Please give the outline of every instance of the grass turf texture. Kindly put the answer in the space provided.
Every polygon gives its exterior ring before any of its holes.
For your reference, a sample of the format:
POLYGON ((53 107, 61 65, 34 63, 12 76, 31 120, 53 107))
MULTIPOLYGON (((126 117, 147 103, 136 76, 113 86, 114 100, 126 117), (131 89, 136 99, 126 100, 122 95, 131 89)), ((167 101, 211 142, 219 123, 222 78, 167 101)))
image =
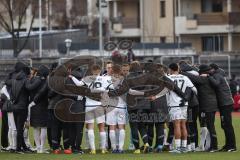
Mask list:
MULTIPOLYGON (((215 153, 191 153, 181 154, 161 153, 139 154, 138 155, 128 152, 124 154, 107 154, 103 155, 101 154, 91 155, 87 154, 81 155, 66 155, 62 154, 58 155, 48 154, 25 154, 23 155, 7 153, 1 152, 0 155, 0 160, 15 160, 13 159, 20 160, 81 160, 79 159, 88 160, 162 160, 216 160, 240 160, 240 151, 238 151, 234 153, 219 152, 215 153)), ((240 135, 239 137, 240 129, 240 117, 238 116, 234 116, 233 120, 233 124, 235 129, 237 144, 238 149, 240 149, 240 135)), ((220 120, 219 116, 217 116, 216 121, 216 127, 219 144, 219 148, 223 146, 224 142, 224 135, 220 125, 220 120)), ((127 150, 127 147, 129 143, 129 129, 127 129, 126 138, 126 142, 125 147, 127 150)), ((96 146, 98 146, 98 133, 96 133, 96 146)), ((31 139, 33 137, 32 134, 32 129, 30 132, 31 139)), ((83 143, 84 145, 84 140, 83 143)))

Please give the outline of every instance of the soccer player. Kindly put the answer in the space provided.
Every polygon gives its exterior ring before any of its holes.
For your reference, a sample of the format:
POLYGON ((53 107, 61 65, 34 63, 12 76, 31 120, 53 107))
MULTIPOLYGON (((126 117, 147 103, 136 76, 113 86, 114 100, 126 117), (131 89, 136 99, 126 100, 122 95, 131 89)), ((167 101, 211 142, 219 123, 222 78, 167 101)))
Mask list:
MULTIPOLYGON (((127 108, 125 100, 124 95, 120 97, 118 97, 118 102, 116 106, 111 106, 113 105, 108 106, 106 117, 106 124, 109 125, 110 129, 109 136, 110 136, 111 146, 113 151, 111 152, 114 153, 123 153, 123 149, 125 136, 125 132, 126 116, 127 108), (118 129, 119 134, 116 134, 116 130, 118 129), (117 147, 118 144, 118 149, 117 147)), ((121 67, 118 65, 113 65, 112 70, 112 77, 113 85, 109 88, 116 86, 123 80, 123 76, 121 76, 121 67)))
MULTIPOLYGON (((177 153, 187 152, 187 135, 188 137, 186 125, 187 117, 187 109, 188 103, 183 101, 175 92, 171 91, 169 92, 168 101, 168 106, 170 107, 170 111, 169 112, 171 121, 173 121, 174 127, 175 145, 175 149, 170 152, 177 153)), ((183 75, 179 74, 179 68, 178 64, 174 63, 173 63, 169 65, 170 73, 169 78, 184 92, 186 91, 187 87, 188 87, 195 91, 196 93, 196 89, 193 84, 188 77, 187 77, 183 75)))
MULTIPOLYGON (((105 110, 100 101, 97 101, 86 97, 86 106, 85 113, 86 111, 85 121, 88 132, 88 136, 90 148, 90 154, 96 154, 95 142, 94 129, 94 120, 95 118, 98 125, 98 126, 100 134, 100 143, 101 153, 104 154, 106 153, 106 141, 105 122, 105 110)), ((111 83, 111 77, 109 76, 100 76, 101 68, 97 65, 93 65, 91 69, 92 75, 94 76, 90 76, 85 78, 81 81, 80 81, 76 78, 72 76, 70 76, 75 84, 78 86, 82 86, 86 84, 90 89, 93 89, 106 90, 111 83)))

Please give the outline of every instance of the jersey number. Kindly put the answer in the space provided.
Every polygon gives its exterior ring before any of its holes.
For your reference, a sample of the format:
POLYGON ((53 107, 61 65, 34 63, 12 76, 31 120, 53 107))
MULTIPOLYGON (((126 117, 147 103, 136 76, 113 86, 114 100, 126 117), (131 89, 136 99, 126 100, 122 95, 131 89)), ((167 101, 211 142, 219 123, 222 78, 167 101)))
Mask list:
POLYGON ((91 89, 91 87, 94 88, 101 88, 102 86, 103 85, 99 82, 92 82, 90 86, 91 89))
POLYGON ((180 88, 182 91, 185 81, 181 79, 179 80, 174 80, 174 82, 178 87, 181 86, 180 88))

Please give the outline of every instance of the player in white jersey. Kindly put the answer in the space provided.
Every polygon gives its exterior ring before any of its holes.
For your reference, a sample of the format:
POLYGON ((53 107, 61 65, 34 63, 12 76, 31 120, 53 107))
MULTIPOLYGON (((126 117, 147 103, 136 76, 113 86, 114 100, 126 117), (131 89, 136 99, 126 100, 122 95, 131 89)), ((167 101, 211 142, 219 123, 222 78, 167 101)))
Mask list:
MULTIPOLYGON (((176 147, 172 152, 179 153, 188 151, 187 150, 187 131, 186 126, 187 116, 187 112, 188 102, 184 102, 175 92, 171 91, 170 90, 168 97, 168 106, 170 107, 169 111, 170 119, 173 122, 174 126, 175 148, 176 147)), ((169 65, 170 73, 169 78, 184 92, 186 91, 187 87, 191 88, 192 90, 196 92, 197 91, 193 84, 188 77, 187 77, 183 75, 179 74, 179 68, 178 64, 174 63, 173 63, 169 65)))
MULTIPOLYGON (((97 101, 86 97, 85 121, 88 132, 87 131, 89 141, 89 145, 91 152, 89 153, 94 154, 96 154, 95 144, 94 127, 94 120, 95 118, 98 125, 98 126, 100 134, 100 147, 103 154, 106 153, 106 142, 105 121, 105 110, 100 101, 97 101)), ((111 84, 111 77, 109 76, 100 76, 101 68, 97 65, 93 65, 91 69, 93 76, 91 76, 83 78, 83 80, 79 81, 79 80, 72 76, 70 76, 75 84, 79 86, 87 85, 91 90, 106 90, 111 84)))
MULTIPOLYGON (((127 107, 126 102, 124 98, 124 94, 123 96, 117 97, 116 98, 118 99, 116 104, 114 105, 109 105, 107 110, 106 119, 106 124, 109 125, 110 129, 109 134, 111 143, 112 153, 123 153, 123 149, 125 137, 125 131, 126 117, 127 107), (118 133, 118 134, 115 133, 119 132, 118 133), (117 147, 118 145, 118 149, 117 147)), ((114 89, 114 87, 118 86, 123 79, 123 76, 121 76, 121 67, 118 65, 113 65, 112 70, 112 80, 113 84, 110 88, 114 89)))

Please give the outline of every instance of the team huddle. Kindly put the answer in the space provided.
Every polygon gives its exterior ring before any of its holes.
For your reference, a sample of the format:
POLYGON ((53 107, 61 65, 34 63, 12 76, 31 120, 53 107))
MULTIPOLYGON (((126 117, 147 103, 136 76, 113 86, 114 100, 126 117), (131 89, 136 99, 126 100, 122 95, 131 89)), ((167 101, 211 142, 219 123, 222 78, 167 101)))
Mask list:
POLYGON ((233 101, 230 89, 223 70, 215 64, 207 65, 203 64, 197 67, 183 61, 176 63, 171 63, 169 67, 151 62, 143 63, 136 61, 119 65, 110 61, 105 63, 104 69, 97 64, 90 65, 89 75, 84 74, 83 69, 79 68, 75 69, 68 67, 64 76, 64 84, 80 90, 79 95, 64 95, 55 90, 49 83, 59 65, 55 63, 48 67, 41 65, 38 69, 32 68, 21 62, 17 62, 14 71, 9 74, 1 91, 3 122, 7 123, 9 129, 5 133, 7 137, 7 143, 2 150, 14 153, 39 153, 70 154, 74 153, 79 154, 86 152, 90 154, 96 154, 97 149, 95 140, 96 126, 99 131, 99 149, 101 154, 110 153, 126 153, 125 143, 134 154, 168 151, 172 153, 183 153, 199 151, 217 152, 218 151, 233 152, 237 149, 231 114, 233 107, 233 101), (219 150, 215 124, 215 115, 219 110, 221 119, 221 126, 225 134, 225 145, 219 150), (70 112, 73 117, 80 113, 82 120, 68 121, 61 116, 66 108, 66 102, 71 102, 70 112), (34 146, 29 142, 29 126, 33 127, 34 146), (126 142, 126 127, 129 123, 130 129, 130 142, 126 142), (85 131, 85 142, 84 149, 82 142, 85 131), (200 135, 198 131, 198 120, 200 124, 200 135), (50 149, 46 149, 46 138, 50 149))

